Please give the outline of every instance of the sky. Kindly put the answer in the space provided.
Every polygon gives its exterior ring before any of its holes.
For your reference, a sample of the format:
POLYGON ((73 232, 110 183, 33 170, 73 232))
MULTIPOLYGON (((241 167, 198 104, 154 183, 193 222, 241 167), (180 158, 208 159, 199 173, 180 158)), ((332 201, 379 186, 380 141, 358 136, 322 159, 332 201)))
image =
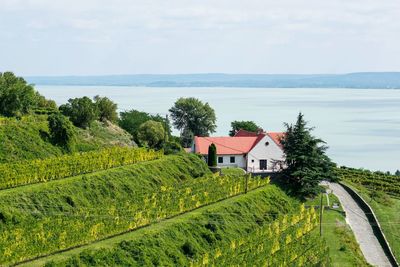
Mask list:
POLYGON ((0 71, 13 71, 20 76, 37 75, 85 75, 163 73, 169 74, 184 73, 302 73, 343 73, 365 71, 400 71, 400 0, 394 0, 244 0, 90 0, 0 0, 0 71))

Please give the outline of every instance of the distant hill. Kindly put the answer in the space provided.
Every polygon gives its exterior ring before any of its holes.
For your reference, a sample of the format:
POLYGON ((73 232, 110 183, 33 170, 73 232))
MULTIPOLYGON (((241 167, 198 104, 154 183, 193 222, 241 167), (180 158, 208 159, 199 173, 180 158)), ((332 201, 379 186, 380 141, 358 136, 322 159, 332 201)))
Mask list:
POLYGON ((379 88, 400 89, 400 72, 359 72, 361 73, 338 74, 322 74, 308 75, 286 74, 196 74, 158 75, 159 74, 125 75, 85 76, 46 76, 24 77, 28 82, 37 85, 107 86, 136 86, 159 87, 254 87, 277 88, 379 88))

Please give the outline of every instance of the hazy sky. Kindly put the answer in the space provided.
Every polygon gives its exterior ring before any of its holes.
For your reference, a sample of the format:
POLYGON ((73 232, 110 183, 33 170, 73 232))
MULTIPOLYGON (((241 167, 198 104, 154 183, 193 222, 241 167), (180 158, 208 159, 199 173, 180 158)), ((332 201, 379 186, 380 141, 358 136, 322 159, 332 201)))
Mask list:
POLYGON ((213 72, 236 73, 337 73, 363 71, 400 71, 400 0, 394 0, 194 0, 16 0, 0 0, 0 71, 11 70, 20 75, 60 75, 162 73, 200 73, 213 72))

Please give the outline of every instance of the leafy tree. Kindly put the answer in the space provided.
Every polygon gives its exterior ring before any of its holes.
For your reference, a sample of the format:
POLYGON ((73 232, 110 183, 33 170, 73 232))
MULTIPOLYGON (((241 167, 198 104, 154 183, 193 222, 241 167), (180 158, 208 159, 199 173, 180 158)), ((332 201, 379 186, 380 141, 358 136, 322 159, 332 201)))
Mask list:
POLYGON ((303 197, 311 196, 317 194, 319 190, 319 184, 323 179, 333 180, 338 179, 334 173, 334 164, 325 153, 326 149, 325 142, 311 135, 312 128, 307 127, 307 123, 304 121, 303 114, 299 113, 296 124, 294 125, 285 123, 286 133, 281 141, 285 155, 285 162, 286 168, 283 170, 282 177, 287 184, 292 188, 294 192, 303 197))
POLYGON ((62 113, 66 116, 68 116, 75 126, 83 128, 87 128, 92 122, 98 118, 98 111, 96 106, 89 97, 83 96, 85 97, 79 98, 69 99, 67 104, 61 105, 59 108, 62 113))
POLYGON ((216 126, 216 117, 214 109, 211 108, 208 103, 204 103, 199 100, 195 98, 179 98, 175 103, 173 107, 169 110, 172 116, 173 124, 175 127, 181 131, 182 145, 186 146, 184 147, 190 146, 188 139, 191 135, 198 136, 209 136, 209 134, 215 132, 216 126))
POLYGON ((112 122, 116 122, 118 119, 117 108, 117 104, 112 101, 106 97, 101 97, 98 95, 94 97, 94 101, 98 111, 99 115, 99 120, 103 122, 107 120, 112 122))
POLYGON ((35 92, 33 87, 27 83, 24 79, 20 77, 16 77, 12 72, 5 72, 0 74, 0 114, 6 116, 10 117, 15 116, 20 116, 29 112, 36 104, 35 92))
POLYGON ((48 122, 50 131, 50 135, 53 142, 55 144, 65 148, 66 150, 71 151, 73 150, 74 141, 75 137, 75 133, 74 128, 70 120, 66 117, 59 113, 55 113, 48 116, 48 122))
POLYGON ((217 165, 217 153, 215 144, 211 144, 208 149, 208 166, 212 167, 216 167, 217 165))
POLYGON ((395 174, 396 176, 400 176, 400 170, 396 170, 395 174))
POLYGON ((138 139, 138 132, 140 125, 150 120, 155 121, 162 123, 163 127, 166 132, 167 137, 171 136, 171 130, 169 120, 159 115, 150 115, 149 113, 143 112, 136 110, 132 110, 120 113, 119 126, 131 134, 133 138, 136 143, 141 143, 138 139))
POLYGON ((152 148, 161 148, 165 137, 165 131, 163 126, 162 123, 156 121, 150 120, 145 122, 141 125, 140 126, 137 134, 140 145, 152 148))
POLYGON ((260 127, 253 121, 234 121, 230 123, 232 128, 229 133, 230 136, 234 136, 238 130, 242 129, 248 131, 253 132, 257 132, 257 131, 262 128, 260 127))

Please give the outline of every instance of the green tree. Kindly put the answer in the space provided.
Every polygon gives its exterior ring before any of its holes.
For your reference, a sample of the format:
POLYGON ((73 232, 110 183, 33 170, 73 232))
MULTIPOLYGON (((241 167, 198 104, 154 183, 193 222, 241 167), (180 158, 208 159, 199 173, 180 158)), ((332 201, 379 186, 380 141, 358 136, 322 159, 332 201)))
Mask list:
POLYGON ((400 170, 396 170, 395 174, 396 176, 400 176, 400 170))
POLYGON ((165 131, 166 131, 167 139, 171 136, 171 129, 169 120, 159 115, 150 115, 149 113, 143 112, 136 110, 132 110, 120 113, 120 118, 118 122, 119 126, 131 134, 133 138, 136 143, 141 143, 138 139, 138 132, 140 125, 150 120, 156 121, 162 123, 165 131))
POLYGON ((165 143, 164 142, 162 149, 163 147, 164 153, 165 154, 176 154, 184 151, 183 150, 183 149, 179 142, 173 141, 169 141, 165 143))
POLYGON ((69 99, 67 103, 59 107, 59 109, 64 115, 69 117, 73 124, 78 127, 85 128, 89 127, 92 122, 98 118, 98 111, 96 106, 89 97, 83 96, 85 97, 79 98, 69 99))
POLYGON ((118 105, 106 97, 101 97, 97 94, 94 98, 94 102, 97 107, 100 122, 101 121, 107 121, 116 122, 118 119, 117 106, 118 105))
POLYGON ((68 151, 72 151, 73 149, 75 138, 75 131, 73 126, 70 120, 66 117, 59 113, 55 113, 48 116, 48 121, 50 133, 51 138, 54 144, 58 145, 64 148, 68 151))
POLYGON ((211 144, 208 149, 208 166, 212 167, 216 167, 217 165, 217 151, 215 144, 211 144))
POLYGON ((173 107, 169 110, 171 114, 174 126, 181 131, 182 145, 186 147, 190 146, 187 140, 191 135, 198 136, 208 136, 215 131, 216 127, 216 117, 214 109, 211 108, 208 103, 204 103, 199 100, 195 98, 179 98, 175 103, 173 107))
POLYGON ((285 155, 285 164, 286 166, 282 173, 282 177, 287 184, 291 187, 294 192, 302 197, 312 196, 318 193, 319 189, 319 183, 324 179, 333 180, 338 179, 334 173, 335 163, 334 165, 325 153, 327 146, 324 146, 325 142, 311 135, 312 128, 307 127, 303 114, 299 113, 296 124, 294 125, 285 123, 286 133, 281 141, 285 155))
POLYGON ((165 131, 163 126, 162 123, 156 121, 150 120, 149 120, 140 125, 139 129, 137 134, 139 143, 140 145, 152 148, 154 148, 158 149, 162 147, 164 141, 165 135, 165 131))
POLYGON ((254 121, 234 121, 230 123, 232 128, 229 133, 230 136, 234 136, 238 130, 242 129, 248 131, 252 132, 256 132, 261 129, 254 121))
POLYGON ((36 104, 36 96, 34 88, 26 82, 23 78, 15 76, 12 72, 5 72, 0 74, 0 114, 6 116, 10 117, 15 116, 20 116, 29 112, 36 104))
POLYGON ((35 108, 49 112, 57 112, 58 110, 57 106, 55 101, 51 100, 47 100, 44 96, 41 95, 37 92, 35 92, 35 101, 36 105, 35 108))

